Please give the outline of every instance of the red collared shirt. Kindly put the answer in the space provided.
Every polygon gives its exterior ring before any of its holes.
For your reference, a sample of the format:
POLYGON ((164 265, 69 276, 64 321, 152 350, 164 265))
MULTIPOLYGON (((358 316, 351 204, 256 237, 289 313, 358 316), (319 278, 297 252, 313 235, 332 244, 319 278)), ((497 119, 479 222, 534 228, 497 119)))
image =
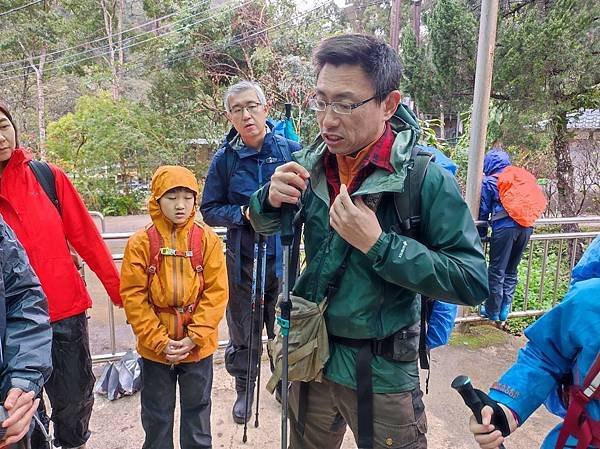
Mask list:
MULTIPOLYGON (((395 137, 390 124, 386 122, 386 128, 383 134, 372 146, 369 154, 363 161, 357 173, 347 187, 350 195, 357 190, 368 176, 377 168, 385 169, 392 174, 394 170, 390 162, 391 152, 395 137)), ((336 155, 328 151, 327 149, 323 160, 330 196, 330 204, 332 204, 335 198, 339 193, 341 185, 336 155)))

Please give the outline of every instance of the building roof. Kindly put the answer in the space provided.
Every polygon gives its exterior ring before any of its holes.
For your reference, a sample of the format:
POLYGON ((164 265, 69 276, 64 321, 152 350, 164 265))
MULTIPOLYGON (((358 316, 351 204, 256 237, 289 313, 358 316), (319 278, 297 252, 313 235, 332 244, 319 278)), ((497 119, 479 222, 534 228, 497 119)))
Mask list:
POLYGON ((591 129, 593 130, 600 129, 600 109, 586 109, 581 112, 576 113, 569 117, 568 125, 568 129, 576 130, 577 129, 591 129))

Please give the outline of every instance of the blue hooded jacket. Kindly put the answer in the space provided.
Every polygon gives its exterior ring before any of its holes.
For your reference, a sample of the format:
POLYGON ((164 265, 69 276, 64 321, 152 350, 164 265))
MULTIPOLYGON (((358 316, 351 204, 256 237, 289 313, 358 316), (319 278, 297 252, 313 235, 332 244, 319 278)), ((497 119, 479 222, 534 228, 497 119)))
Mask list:
MULTIPOLYGON (((490 396, 495 400, 504 404, 516 412, 522 424, 556 389, 561 379, 571 373, 574 385, 581 385, 600 351, 600 235, 590 245, 578 264, 574 267, 571 285, 563 301, 524 331, 529 341, 520 352, 517 361, 491 389, 490 396)), ((541 449, 554 449, 562 425, 562 422, 550 432, 542 444, 541 449)), ((593 420, 600 420, 600 401, 596 400, 589 403, 586 409, 588 416, 593 420)), ((576 447, 576 439, 572 437, 567 441, 567 447, 576 447)))
MULTIPOLYGON (((496 214, 501 213, 506 213, 500 201, 497 183, 497 175, 503 172, 506 167, 510 165, 510 156, 503 149, 492 149, 485 156, 483 169, 484 173, 481 190, 481 196, 479 214, 478 218, 483 221, 487 221, 496 214)), ((505 217, 492 221, 492 230, 515 227, 522 227, 507 215, 505 217)))
MULTIPOLYGON (((253 258, 254 230, 241 214, 241 206, 249 204, 250 196, 268 181, 277 167, 291 160, 290 154, 301 149, 300 145, 275 133, 273 122, 267 121, 268 132, 265 137, 263 145, 258 152, 244 144, 236 130, 232 128, 213 158, 207 173, 200 209, 204 221, 211 226, 227 226, 227 258, 235 261, 233 282, 241 283, 241 255, 253 258)), ((278 235, 267 237, 267 256, 276 257, 276 266, 277 276, 281 278, 281 247, 278 235)))

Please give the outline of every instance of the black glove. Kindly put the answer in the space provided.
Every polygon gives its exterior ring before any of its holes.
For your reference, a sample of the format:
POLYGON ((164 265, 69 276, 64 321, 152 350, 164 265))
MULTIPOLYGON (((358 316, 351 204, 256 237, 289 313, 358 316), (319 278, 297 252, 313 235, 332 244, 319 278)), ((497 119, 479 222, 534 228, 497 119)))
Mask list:
POLYGON ((490 398, 486 393, 478 389, 473 389, 478 396, 483 404, 490 406, 493 410, 493 414, 491 422, 497 429, 501 431, 503 437, 508 436, 511 432, 509 427, 508 420, 504 411, 499 404, 499 403, 490 398))

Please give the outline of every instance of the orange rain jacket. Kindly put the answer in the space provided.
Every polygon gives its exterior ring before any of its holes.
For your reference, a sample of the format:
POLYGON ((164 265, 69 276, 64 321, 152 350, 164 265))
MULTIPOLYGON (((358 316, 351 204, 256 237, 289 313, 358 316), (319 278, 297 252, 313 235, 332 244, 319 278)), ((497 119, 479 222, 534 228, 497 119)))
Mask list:
MULTIPOLYGON (((153 306, 164 308, 176 306, 184 307, 195 303, 202 285, 198 275, 187 257, 162 256, 159 269, 149 287, 147 270, 150 263, 150 244, 145 228, 135 233, 127 242, 121 272, 121 293, 127 318, 137 337, 137 350, 142 357, 158 362, 168 364, 164 351, 170 338, 175 339, 175 315, 165 312, 156 312, 153 306), (151 289, 151 303, 148 289, 151 289)), ((195 362, 210 356, 217 349, 217 327, 224 314, 228 297, 228 285, 226 265, 221 240, 207 224, 200 223, 203 229, 204 286, 200 300, 193 314, 192 321, 187 327, 187 334, 197 346, 183 362, 195 362)), ((185 187, 195 192, 197 199, 199 192, 198 184, 193 174, 185 168, 176 166, 163 166, 156 171, 152 180, 152 194, 148 204, 152 220, 163 240, 164 246, 181 251, 188 251, 188 233, 194 224, 196 206, 185 224, 176 226, 162 214, 157 200, 172 188, 185 187)))

